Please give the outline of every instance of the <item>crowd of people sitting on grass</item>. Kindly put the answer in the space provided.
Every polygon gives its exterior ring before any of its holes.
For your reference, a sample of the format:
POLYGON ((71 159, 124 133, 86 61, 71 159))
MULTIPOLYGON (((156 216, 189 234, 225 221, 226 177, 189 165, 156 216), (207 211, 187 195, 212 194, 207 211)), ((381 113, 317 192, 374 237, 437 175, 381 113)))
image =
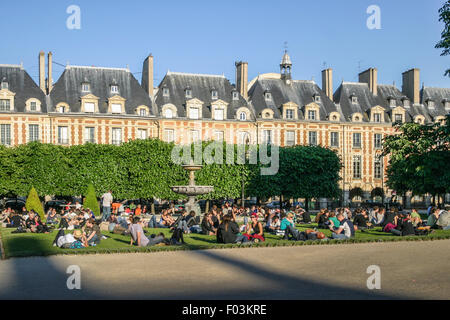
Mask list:
POLYGON ((112 213, 103 214, 98 220, 91 210, 80 205, 64 208, 59 211, 51 207, 46 214, 46 223, 42 222, 40 216, 32 210, 28 212, 25 208, 19 213, 7 207, 0 216, 0 221, 8 228, 15 228, 13 232, 48 233, 54 230, 58 230, 54 245, 63 248, 82 248, 98 245, 102 239, 108 238, 101 231, 130 237, 130 244, 142 247, 156 245, 178 245, 184 243, 184 235, 194 233, 215 237, 218 243, 241 243, 264 242, 267 233, 280 237, 279 239, 296 241, 336 239, 341 240, 353 238, 358 230, 364 233, 377 227, 376 231, 398 236, 428 235, 435 229, 450 230, 450 213, 435 207, 428 208, 428 219, 423 220, 415 208, 412 212, 400 211, 396 208, 387 210, 383 207, 370 209, 358 208, 352 211, 348 208, 324 209, 320 210, 312 221, 310 213, 299 206, 289 210, 271 209, 260 206, 245 208, 226 203, 220 207, 214 205, 201 219, 194 211, 182 210, 181 214, 176 215, 174 207, 162 211, 157 219, 156 215, 152 215, 146 206, 136 205, 125 208, 121 205, 112 206, 112 213), (163 232, 149 235, 147 229, 169 229, 172 234, 171 238, 167 238, 163 232), (303 225, 303 232, 296 228, 297 224, 303 225), (68 230, 73 230, 72 234, 64 232, 68 230), (313 227, 313 222, 318 224, 313 227))

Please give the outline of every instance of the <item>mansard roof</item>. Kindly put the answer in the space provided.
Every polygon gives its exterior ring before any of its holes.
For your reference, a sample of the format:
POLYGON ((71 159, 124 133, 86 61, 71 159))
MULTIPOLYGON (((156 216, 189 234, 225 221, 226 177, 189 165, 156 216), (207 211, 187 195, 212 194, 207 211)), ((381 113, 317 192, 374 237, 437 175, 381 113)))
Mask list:
POLYGON ((0 65, 0 82, 6 81, 8 84, 8 90, 15 94, 14 99, 14 107, 16 112, 25 112, 26 106, 26 101, 31 98, 35 98, 39 100, 41 104, 40 112, 43 113, 47 112, 46 97, 44 93, 25 70, 24 70, 22 66, 16 65, 0 65))
POLYGON ((178 117, 187 117, 186 110, 186 100, 197 99, 203 102, 202 118, 212 118, 211 109, 211 104, 218 100, 222 100, 228 104, 227 111, 227 119, 235 119, 237 110, 241 107, 248 107, 252 113, 252 108, 225 76, 221 75, 192 74, 188 73, 171 72, 169 71, 160 84, 156 96, 155 101, 161 114, 162 107, 167 104, 173 104, 177 109, 177 113, 178 117), (212 90, 217 91, 217 99, 212 99, 212 90), (191 97, 186 97, 186 89, 191 89, 191 97), (169 92, 168 96, 164 96, 163 88, 167 88, 169 92), (238 96, 238 100, 233 100, 233 92, 237 92, 238 96))
POLYGON ((69 104, 70 108, 70 112, 81 112, 81 97, 91 94, 99 98, 98 108, 100 113, 107 113, 108 107, 108 99, 117 95, 125 99, 125 114, 136 114, 136 108, 142 105, 148 106, 150 115, 155 115, 152 105, 151 99, 136 79, 128 69, 116 68, 86 67, 84 66, 67 66, 65 70, 54 86, 50 94, 51 102, 50 112, 54 112, 57 104, 64 102, 69 104), (82 92, 82 83, 89 83, 90 87, 90 92, 82 92), (118 85, 119 93, 112 93, 110 89, 111 85, 118 85))
POLYGON ((444 116, 450 113, 450 111, 445 109, 445 105, 444 101, 450 101, 450 88, 442 88, 426 87, 424 86, 421 91, 421 100, 423 104, 434 121, 436 117, 440 116, 444 116), (434 101, 434 108, 430 108, 428 101, 430 100, 434 101))
POLYGON ((314 81, 302 80, 290 80, 289 83, 281 78, 279 74, 260 75, 253 81, 249 93, 249 98, 256 111, 256 117, 261 117, 262 111, 267 108, 271 109, 274 113, 274 118, 278 119, 282 118, 282 106, 290 101, 298 105, 298 119, 304 119, 304 107, 313 102, 319 106, 320 118, 325 119, 332 112, 339 112, 335 105, 318 86, 314 81), (320 95, 320 101, 315 103, 314 95, 320 95), (266 99, 264 94, 269 92, 272 99, 266 99))

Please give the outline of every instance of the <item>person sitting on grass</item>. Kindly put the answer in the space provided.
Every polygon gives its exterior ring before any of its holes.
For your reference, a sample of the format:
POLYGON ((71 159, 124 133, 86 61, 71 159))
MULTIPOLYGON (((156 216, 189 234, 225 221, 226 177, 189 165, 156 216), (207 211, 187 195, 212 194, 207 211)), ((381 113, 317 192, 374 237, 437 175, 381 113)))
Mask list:
POLYGON ((49 233, 49 229, 48 226, 43 223, 42 222, 39 216, 32 209, 29 214, 29 216, 25 223, 26 229, 33 233, 49 233))
POLYGON ((85 231, 86 240, 88 244, 88 245, 93 246, 100 244, 101 238, 102 236, 99 225, 96 223, 95 219, 89 218, 86 222, 84 227, 83 228, 84 233, 85 231))
POLYGON ((75 239, 75 241, 71 243, 70 244, 69 249, 81 249, 87 247, 88 247, 88 242, 87 244, 86 238, 83 234, 81 230, 78 229, 73 232, 73 236, 75 239))
POLYGON ((381 207, 383 208, 374 207, 374 209, 369 217, 369 221, 374 227, 376 226, 380 226, 383 224, 385 217, 385 208, 381 207))
POLYGON ((212 218, 212 213, 210 212, 206 213, 205 213, 204 217, 201 223, 202 232, 203 234, 212 236, 217 234, 217 229, 214 228, 214 224, 212 218))
POLYGON ((439 218, 440 209, 433 207, 431 210, 431 212, 427 220, 427 227, 431 228, 432 229, 439 229, 439 227, 437 224, 437 222, 439 218))
POLYGON ((11 210, 10 208, 9 215, 4 220, 7 225, 5 226, 8 228, 20 228, 20 227, 24 228, 25 226, 25 221, 20 214, 17 214, 15 210, 11 210))
POLYGON ((328 229, 330 224, 329 219, 329 214, 328 210, 324 209, 322 209, 318 214, 316 217, 315 222, 318 223, 318 228, 321 229, 328 229))
POLYGON ((331 238, 341 240, 349 239, 355 235, 355 230, 353 224, 350 220, 345 218, 343 213, 339 213, 337 216, 337 220, 338 219, 340 223, 340 227, 336 230, 332 230, 330 227, 330 229, 332 232, 331 238))
POLYGON ((169 210, 164 210, 162 213, 160 220, 159 227, 162 228, 168 228, 172 227, 175 223, 175 221, 171 215, 169 214, 169 210))
POLYGON ((129 228, 129 230, 131 234, 131 240, 130 245, 136 244, 137 246, 142 247, 155 245, 164 242, 165 238, 163 234, 161 233, 158 235, 154 237, 147 238, 144 232, 140 218, 141 217, 135 216, 133 219, 132 223, 129 228))
POLYGON ((121 220, 121 222, 119 222, 119 220, 116 215, 117 214, 112 213, 109 219, 110 219, 110 221, 108 227, 108 231, 111 233, 124 235, 128 234, 128 223, 125 221, 127 220, 121 220))
POLYGON ((217 232, 217 242, 226 244, 229 243, 235 243, 241 241, 245 237, 240 237, 239 234, 239 227, 237 223, 233 220, 233 216, 229 214, 228 214, 223 217, 222 223, 219 226, 217 232))
POLYGON ((396 226, 390 230, 391 233, 398 236, 404 236, 415 235, 415 230, 413 225, 411 221, 411 217, 409 213, 400 213, 399 215, 395 217, 395 224, 396 226))
POLYGON ((50 209, 47 215, 46 220, 47 224, 58 224, 57 213, 55 208, 51 208, 53 209, 50 209))
POLYGON ((334 211, 330 211, 329 214, 329 226, 334 228, 332 229, 335 230, 339 228, 340 226, 340 221, 337 219, 336 214, 334 211))
POLYGON ((396 208, 391 208, 385 215, 383 222, 380 225, 383 229, 387 226, 385 225, 391 224, 396 225, 396 218, 398 215, 398 209, 396 208))
POLYGON ((265 228, 266 231, 272 233, 276 233, 279 229, 280 231, 281 223, 279 218, 277 215, 273 215, 273 217, 269 219, 269 220, 266 225, 265 228))
POLYGON ((422 225, 423 223, 423 222, 420 215, 417 210, 418 209, 412 209, 412 211, 410 215, 410 219, 414 227, 418 227, 422 225))
POLYGON ((261 222, 258 221, 258 214, 254 212, 251 216, 251 221, 247 226, 246 231, 244 235, 245 236, 250 240, 256 242, 265 241, 264 234, 264 230, 261 222))
POLYGON ((292 212, 288 212, 286 216, 281 220, 280 226, 280 230, 284 231, 284 235, 283 240, 288 240, 290 236, 296 238, 298 234, 298 230, 296 229, 295 228, 294 220, 294 216, 292 212))
POLYGON ((353 223, 357 228, 358 229, 364 232, 368 229, 372 228, 371 227, 371 223, 369 222, 369 218, 365 209, 363 209, 356 213, 356 214, 353 220, 353 223))

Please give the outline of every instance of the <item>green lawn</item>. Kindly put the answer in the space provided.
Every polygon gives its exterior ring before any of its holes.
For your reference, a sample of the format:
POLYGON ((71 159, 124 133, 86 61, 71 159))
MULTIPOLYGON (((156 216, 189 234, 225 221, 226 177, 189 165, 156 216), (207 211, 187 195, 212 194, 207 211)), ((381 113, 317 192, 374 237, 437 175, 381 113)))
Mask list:
MULTIPOLYGON (((333 240, 323 241, 293 241, 281 240, 279 236, 275 236, 267 233, 265 243, 251 244, 217 244, 214 236, 208 236, 197 234, 193 234, 185 235, 185 245, 175 246, 157 246, 141 248, 130 245, 130 236, 125 236, 117 235, 107 232, 102 232, 111 238, 102 241, 99 246, 80 249, 61 249, 51 245, 56 235, 57 231, 47 234, 33 234, 29 233, 19 234, 12 234, 13 229, 8 229, 0 228, 5 257, 9 258, 13 257, 44 256, 62 254, 83 254, 137 252, 165 251, 170 250, 189 250, 218 248, 246 247, 283 246, 347 243, 364 242, 399 241, 450 239, 450 231, 436 230, 431 234, 427 236, 420 236, 398 237, 380 231, 380 227, 365 233, 357 231, 354 239, 342 241, 333 240)), ((148 234, 163 232, 169 239, 171 235, 168 229, 147 229, 148 234)), ((316 224, 309 225, 297 225, 298 229, 303 230, 310 228, 314 228, 316 224)), ((328 237, 332 233, 328 230, 322 230, 328 237)))

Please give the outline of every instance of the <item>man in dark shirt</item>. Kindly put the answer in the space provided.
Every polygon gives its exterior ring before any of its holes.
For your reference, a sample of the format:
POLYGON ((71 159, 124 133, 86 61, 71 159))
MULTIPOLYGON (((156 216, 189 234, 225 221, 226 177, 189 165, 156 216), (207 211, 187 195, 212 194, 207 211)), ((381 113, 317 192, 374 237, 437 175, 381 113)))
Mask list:
POLYGON ((371 227, 371 225, 369 222, 369 218, 367 214, 366 210, 362 210, 361 212, 357 213, 353 220, 353 223, 359 230, 364 231, 371 227))
POLYGON ((96 224, 94 219, 91 218, 86 221, 85 225, 84 230, 86 234, 86 239, 89 245, 94 246, 99 244, 102 236, 99 226, 96 224))

